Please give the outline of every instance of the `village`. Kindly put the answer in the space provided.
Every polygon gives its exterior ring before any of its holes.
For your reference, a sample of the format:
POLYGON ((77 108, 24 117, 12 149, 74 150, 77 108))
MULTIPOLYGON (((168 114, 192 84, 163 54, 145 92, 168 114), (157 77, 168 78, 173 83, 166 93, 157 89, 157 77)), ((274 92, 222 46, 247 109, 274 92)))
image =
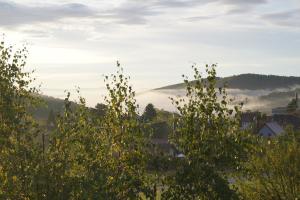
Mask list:
MULTIPOLYGON (((286 106, 275 108, 273 108, 271 114, 268 115, 264 113, 258 111, 254 111, 248 110, 241 113, 240 122, 240 129, 245 131, 249 131, 253 134, 259 136, 259 137, 270 138, 276 137, 284 134, 285 130, 290 129, 294 131, 300 131, 300 104, 297 92, 294 97, 286 106)), ((159 120, 152 123, 153 131, 153 135, 150 141, 157 147, 161 150, 162 155, 180 158, 184 158, 184 154, 177 149, 175 145, 170 143, 169 136, 170 132, 174 129, 175 125, 173 124, 168 124, 166 120, 159 120)), ((159 111, 158 114, 160 113, 165 111, 159 111)))
POLYGON ((298 94, 296 92, 295 96, 287 106, 272 109, 272 115, 267 115, 257 111, 255 112, 249 111, 242 113, 241 120, 241 130, 247 130, 245 129, 252 130, 253 134, 257 134, 264 137, 273 137, 283 134, 285 129, 290 128, 294 129, 296 131, 300 129, 300 111, 298 94))

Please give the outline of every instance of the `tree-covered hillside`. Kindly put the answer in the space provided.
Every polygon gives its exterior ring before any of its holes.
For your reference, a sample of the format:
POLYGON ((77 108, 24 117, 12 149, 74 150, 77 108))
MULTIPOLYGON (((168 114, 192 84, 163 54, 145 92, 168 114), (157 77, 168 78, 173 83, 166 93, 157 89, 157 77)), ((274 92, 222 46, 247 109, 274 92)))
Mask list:
POLYGON ((43 119, 41 120, 47 119, 49 114, 51 111, 55 113, 59 113, 63 111, 64 105, 64 100, 48 96, 40 95, 42 96, 40 96, 43 102, 42 102, 40 106, 37 107, 32 111, 34 115, 37 119, 43 119))
MULTIPOLYGON (((218 78, 217 86, 220 87, 224 86, 226 83, 228 87, 234 89, 260 90, 271 90, 279 88, 287 88, 292 87, 296 85, 300 85, 300 77, 293 77, 269 75, 249 74, 240 74, 242 75, 230 76, 231 77, 218 78)), ((156 90, 171 89, 184 89, 185 84, 179 83, 181 84, 177 84, 171 85, 156 89, 156 90)))

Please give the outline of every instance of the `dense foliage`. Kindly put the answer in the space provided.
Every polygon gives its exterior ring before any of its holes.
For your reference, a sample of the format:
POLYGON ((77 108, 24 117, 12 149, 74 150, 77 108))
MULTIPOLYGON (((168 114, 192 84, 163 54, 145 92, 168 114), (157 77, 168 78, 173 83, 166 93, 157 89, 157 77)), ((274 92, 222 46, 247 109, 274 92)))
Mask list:
POLYGON ((30 114, 40 101, 37 89, 29 87, 33 80, 24 69, 27 53, 25 48, 15 51, 1 42, 0 48, 0 199, 134 199, 285 199, 299 199, 300 186, 299 135, 290 130, 287 135, 270 140, 259 139, 239 130, 240 106, 231 107, 225 88, 216 89, 218 79, 216 75, 215 65, 206 66, 207 77, 203 78, 198 68, 194 67, 194 75, 192 83, 185 77, 186 97, 172 100, 178 111, 177 113, 168 113, 164 111, 157 111, 151 104, 145 111, 146 121, 139 114, 134 91, 129 84, 129 78, 123 75, 123 68, 117 62, 117 73, 105 77, 107 93, 103 104, 99 104, 93 109, 86 106, 85 99, 79 96, 78 102, 71 102, 69 92, 64 102, 64 109, 59 111, 55 110, 48 116, 47 126, 40 126, 30 114), (168 140, 166 132, 170 133, 169 138, 172 144, 167 144, 173 151, 172 155, 167 152, 162 153, 156 149, 154 143, 168 140))
POLYGON ((6 47, 3 41, 0 45, 0 123, 0 199, 19 199, 34 198, 35 176, 38 170, 37 167, 41 159, 41 150, 37 142, 38 131, 37 126, 31 116, 27 111, 30 106, 36 105, 38 102, 34 94, 38 91, 34 88, 30 88, 29 84, 33 81, 28 73, 22 71, 26 63, 27 52, 25 47, 20 50, 14 51, 12 47, 6 47))
POLYGON ((291 130, 288 130, 286 134, 271 140, 261 140, 256 153, 252 155, 249 162, 245 163, 246 171, 239 180, 240 191, 245 199, 262 199, 266 200, 277 199, 299 199, 300 197, 300 135, 295 133, 291 130))
POLYGON ((174 143, 185 156, 185 159, 181 161, 174 176, 169 177, 170 182, 170 186, 165 195, 167 199, 237 199, 238 197, 234 189, 230 186, 226 172, 237 169, 241 160, 245 157, 247 151, 246 147, 243 143, 238 119, 240 112, 238 106, 234 107, 234 110, 228 107, 229 102, 225 88, 219 88, 219 92, 215 89, 217 80, 216 76, 215 65, 206 66, 207 77, 205 81, 198 69, 194 66, 194 80, 193 85, 186 77, 185 82, 187 90, 186 97, 178 100, 172 99, 179 112, 180 116, 178 117, 177 128, 174 133, 172 138, 174 143))

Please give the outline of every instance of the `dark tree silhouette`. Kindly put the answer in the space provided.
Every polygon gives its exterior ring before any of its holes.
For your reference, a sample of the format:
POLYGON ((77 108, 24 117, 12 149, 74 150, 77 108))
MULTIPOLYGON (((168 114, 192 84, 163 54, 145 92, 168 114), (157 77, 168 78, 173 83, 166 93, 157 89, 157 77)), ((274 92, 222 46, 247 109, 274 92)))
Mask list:
POLYGON ((296 97, 293 99, 292 100, 288 105, 287 108, 288 112, 295 112, 298 108, 298 95, 296 92, 296 97))
POLYGON ((157 115, 156 111, 153 104, 149 103, 145 108, 145 110, 143 114, 143 119, 146 121, 152 121, 157 115))
POLYGON ((99 116, 104 116, 107 110, 107 106, 106 105, 101 103, 97 103, 95 107, 96 114, 99 116))

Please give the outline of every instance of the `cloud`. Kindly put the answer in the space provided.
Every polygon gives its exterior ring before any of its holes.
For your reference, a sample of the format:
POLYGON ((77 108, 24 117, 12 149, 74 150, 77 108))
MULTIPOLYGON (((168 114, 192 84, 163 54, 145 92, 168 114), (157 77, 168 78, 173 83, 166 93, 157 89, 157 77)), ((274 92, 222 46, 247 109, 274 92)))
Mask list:
POLYGON ((126 2, 122 4, 115 8, 108 10, 97 15, 97 17, 102 18, 111 19, 121 24, 144 24, 148 22, 147 18, 150 16, 154 16, 159 14, 160 12, 157 10, 153 8, 153 4, 150 3, 145 1, 146 2, 140 2, 133 1, 129 2, 126 2))
MULTIPOLYGON (((194 8, 198 6, 203 6, 210 3, 216 3, 232 7, 232 13, 237 12, 243 12, 256 5, 266 3, 266 0, 149 0, 145 1, 135 0, 127 0, 114 7, 104 10, 91 9, 91 8, 84 4, 75 3, 63 4, 45 4, 37 6, 30 6, 25 4, 17 3, 10 1, 0 0, 0 25, 14 27, 27 24, 51 22, 57 21, 66 18, 84 18, 93 17, 93 19, 110 21, 119 24, 144 24, 148 23, 149 18, 155 16, 165 13, 173 9, 183 9, 194 8)), ((187 20, 189 21, 211 19, 211 16, 195 16, 187 20)))
POLYGON ((38 38, 45 38, 49 36, 49 33, 47 31, 39 30, 30 29, 26 29, 21 31, 26 34, 27 34, 31 37, 38 38))
POLYGON ((59 20, 65 18, 78 18, 87 17, 95 15, 94 11, 85 5, 81 4, 74 3, 59 5, 52 5, 52 4, 41 6, 29 6, 22 4, 15 3, 10 1, 0 1, 0 25, 5 26, 17 26, 21 25, 28 24, 43 22, 50 22, 59 20))
POLYGON ((216 14, 210 15, 203 15, 184 18, 185 21, 190 22, 198 21, 215 19, 216 18, 223 17, 227 15, 236 14, 242 14, 246 13, 250 11, 257 6, 268 3, 267 2, 267 0, 190 0, 186 1, 180 0, 161 0, 158 2, 156 2, 157 5, 166 7, 171 8, 175 8, 179 7, 184 8, 188 7, 203 6, 211 3, 215 3, 217 7, 226 6, 228 10, 227 12, 221 12, 216 14))
POLYGON ((272 13, 264 15, 261 17, 262 19, 267 21, 273 24, 281 26, 300 27, 300 9, 293 9, 288 11, 272 13))
POLYGON ((156 16, 164 13, 172 9, 178 8, 179 9, 183 9, 211 2, 213 0, 149 0, 145 1, 135 0, 127 0, 116 7, 101 13, 101 14, 96 15, 100 18, 104 19, 102 18, 110 19, 118 23, 130 25, 131 24, 135 25, 138 24, 147 24, 150 17, 156 16))
POLYGON ((200 21, 205 20, 209 20, 214 19, 220 16, 221 15, 213 15, 211 16, 197 16, 185 18, 185 21, 190 22, 200 21))
POLYGON ((221 0, 222 3, 227 5, 231 6, 231 9, 226 13, 230 15, 233 14, 243 14, 253 10, 255 7, 261 5, 269 3, 265 0, 221 0))
POLYGON ((239 6, 246 5, 256 5, 268 3, 267 2, 266 0, 220 0, 222 3, 227 4, 239 6))
POLYGON ((195 16, 187 18, 185 18, 185 21, 190 22, 206 20, 217 19, 215 18, 225 17, 229 15, 239 14, 243 14, 247 13, 251 11, 257 6, 264 4, 268 3, 267 2, 266 0, 253 0, 249 1, 243 0, 208 0, 210 1, 206 1, 206 3, 215 3, 214 8, 219 8, 213 13, 215 14, 207 15, 195 16))
POLYGON ((251 5, 255 5, 267 3, 267 1, 265 0, 161 0, 157 1, 154 1, 154 4, 170 8, 179 7, 190 7, 202 5, 209 3, 218 3, 228 5, 240 6, 251 5))
POLYGON ((145 1, 137 1, 133 0, 124 2, 116 7, 105 10, 100 10, 92 9, 86 5, 77 3, 62 4, 45 4, 41 6, 29 6, 24 4, 8 1, 0 0, 0 26, 13 27, 30 24, 37 23, 54 22, 66 18, 86 18, 90 17, 94 19, 107 20, 111 20, 118 23, 125 24, 143 24, 147 22, 147 16, 159 15, 159 11, 154 8, 158 5, 155 5, 153 1, 149 1, 149 4, 145 1))
MULTIPOLYGON (((131 1, 126 1, 118 6, 99 15, 97 15, 101 18, 105 18, 112 19, 122 24, 147 24, 149 17, 150 17, 162 14, 167 12, 173 9, 185 9, 198 7, 206 5, 212 3, 217 3, 222 5, 226 5, 230 6, 235 9, 249 9, 249 7, 261 4, 266 3, 266 0, 253 0, 249 1, 241 0, 149 0, 145 1, 135 0, 129 0, 131 1)), ((210 16, 196 16, 184 19, 187 21, 206 20, 216 18, 222 15, 218 15, 210 16)))
POLYGON ((153 3, 155 6, 167 8, 181 8, 197 6, 212 2, 217 1, 215 0, 156 0, 158 1, 153 1, 153 3))

